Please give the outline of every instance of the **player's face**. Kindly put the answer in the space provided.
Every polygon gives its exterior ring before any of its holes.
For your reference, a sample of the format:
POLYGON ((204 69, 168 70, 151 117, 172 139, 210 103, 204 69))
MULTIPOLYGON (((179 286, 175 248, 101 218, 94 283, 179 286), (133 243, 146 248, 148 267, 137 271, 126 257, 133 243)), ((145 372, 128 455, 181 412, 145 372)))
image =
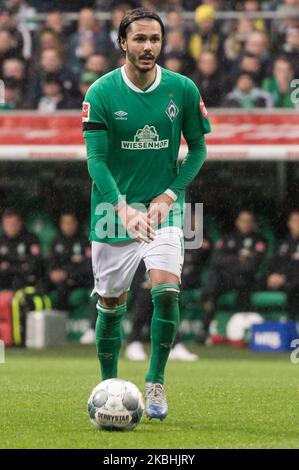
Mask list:
POLYGON ((126 60, 132 64, 137 69, 141 72, 148 72, 153 68, 160 54, 162 45, 162 33, 160 24, 155 20, 142 20, 144 19, 133 22, 127 29, 127 36, 121 43, 122 47, 126 52, 126 60))

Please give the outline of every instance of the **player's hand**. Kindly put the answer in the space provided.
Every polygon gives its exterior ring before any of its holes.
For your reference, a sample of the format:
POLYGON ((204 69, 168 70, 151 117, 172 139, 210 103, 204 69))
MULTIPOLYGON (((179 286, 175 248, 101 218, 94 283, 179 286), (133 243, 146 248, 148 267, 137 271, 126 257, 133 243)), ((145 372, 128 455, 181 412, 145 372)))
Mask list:
POLYGON ((267 287, 271 289, 278 289, 284 285, 286 280, 285 276, 277 273, 274 273, 270 275, 267 280, 267 287))
POLYGON ((130 237, 135 240, 139 242, 144 242, 148 243, 152 241, 155 236, 155 232, 153 227, 153 223, 149 220, 147 212, 143 212, 139 211, 128 205, 126 205, 118 211, 118 215, 122 223, 130 237))
POLYGON ((169 213, 175 201, 167 194, 163 193, 152 200, 148 209, 148 216, 154 227, 158 226, 161 223, 165 220, 169 213))

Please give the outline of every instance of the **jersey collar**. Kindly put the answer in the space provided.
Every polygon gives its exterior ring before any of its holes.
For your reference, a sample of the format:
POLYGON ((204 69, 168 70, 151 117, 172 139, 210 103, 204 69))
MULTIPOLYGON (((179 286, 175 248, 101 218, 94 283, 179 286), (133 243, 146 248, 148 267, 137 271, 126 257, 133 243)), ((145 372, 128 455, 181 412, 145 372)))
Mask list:
POLYGON ((125 83, 134 91, 140 93, 147 93, 154 90, 156 88, 157 88, 161 81, 161 74, 162 76, 161 67, 157 64, 156 63, 157 71, 155 80, 149 88, 145 90, 145 91, 137 87, 127 76, 125 70, 125 66, 121 66, 121 71, 122 77, 125 83))

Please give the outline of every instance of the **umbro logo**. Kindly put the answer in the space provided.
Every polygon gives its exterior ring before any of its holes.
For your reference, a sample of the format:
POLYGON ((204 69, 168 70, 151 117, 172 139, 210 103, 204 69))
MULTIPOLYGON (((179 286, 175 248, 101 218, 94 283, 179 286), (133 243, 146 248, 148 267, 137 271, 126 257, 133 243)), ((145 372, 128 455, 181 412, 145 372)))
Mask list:
POLYGON ((128 113, 124 111, 120 110, 114 113, 114 116, 115 114, 117 120, 127 120, 128 113))

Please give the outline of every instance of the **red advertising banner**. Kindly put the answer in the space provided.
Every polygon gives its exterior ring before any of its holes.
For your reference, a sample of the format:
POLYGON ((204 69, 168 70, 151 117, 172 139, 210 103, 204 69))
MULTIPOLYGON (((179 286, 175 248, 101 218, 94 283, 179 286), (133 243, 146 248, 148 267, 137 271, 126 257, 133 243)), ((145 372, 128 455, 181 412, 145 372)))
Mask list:
MULTIPOLYGON (((210 113, 212 133, 207 136, 208 152, 208 159, 215 160, 253 160, 257 159, 280 160, 288 160, 299 159, 299 112, 265 113, 226 112, 222 110, 210 113)), ((42 115, 30 112, 26 113, 7 113, 0 116, 0 159, 29 160, 33 159, 56 160, 85 159, 85 148, 82 134, 81 113, 59 113, 51 115, 42 115)), ((187 151, 187 147, 183 138, 180 153, 182 157, 187 151)))

